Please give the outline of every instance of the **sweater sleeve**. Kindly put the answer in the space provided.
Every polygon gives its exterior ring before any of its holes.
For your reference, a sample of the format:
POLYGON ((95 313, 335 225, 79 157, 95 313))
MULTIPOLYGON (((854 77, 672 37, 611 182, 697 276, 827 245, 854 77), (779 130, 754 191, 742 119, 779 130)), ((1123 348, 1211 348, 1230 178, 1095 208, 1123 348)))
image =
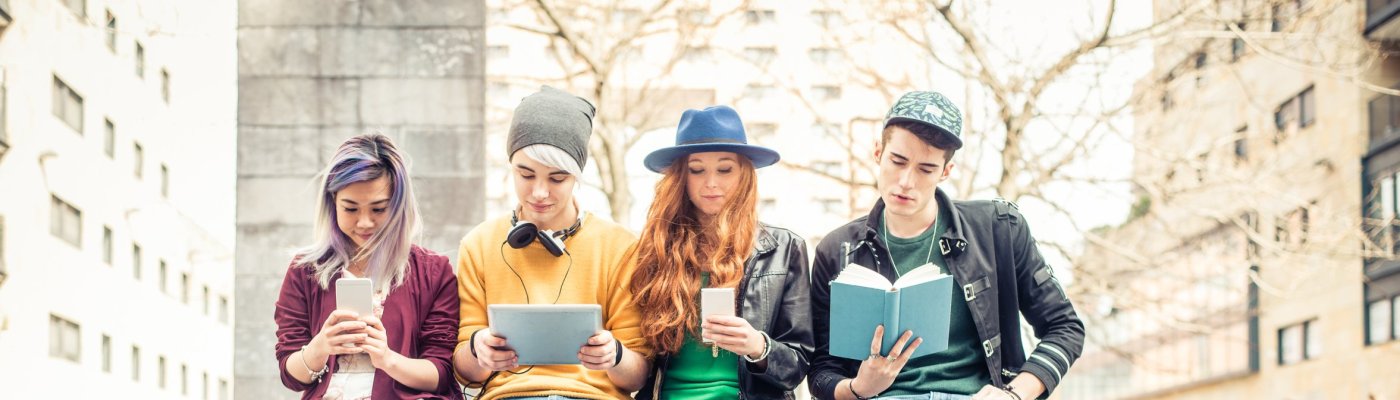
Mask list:
POLYGON ((608 278, 612 283, 608 288, 605 302, 604 328, 611 332, 615 339, 621 341, 623 345, 645 357, 650 357, 651 351, 642 334, 640 324, 641 316, 630 287, 630 282, 636 267, 635 258, 636 244, 634 243, 624 253, 623 257, 616 261, 618 265, 614 269, 612 276, 608 278))
POLYGON ((282 383, 291 390, 302 392, 312 389, 315 385, 300 382, 287 371, 289 367, 305 368, 299 360, 288 360, 289 356, 298 351, 312 339, 318 329, 313 328, 317 323, 310 320, 313 315, 310 305, 310 297, 319 292, 307 286, 313 283, 305 275, 305 270, 295 265, 288 267, 278 299, 275 304, 274 318, 277 325, 275 351, 282 383), (289 361, 297 365, 288 365, 289 361))
POLYGON ((460 306, 457 280, 446 257, 435 255, 427 257, 428 270, 434 277, 428 281, 428 287, 423 288, 432 300, 430 309, 421 325, 420 340, 422 344, 421 357, 433 363, 438 368, 438 384, 437 393, 454 393, 455 381, 451 357, 458 340, 456 333, 459 321, 460 306))
MULTIPOLYGON (((456 349, 466 349, 472 333, 488 326, 487 311, 487 305, 480 268, 480 257, 481 250, 474 247, 474 235, 470 234, 462 240, 459 248, 456 283, 459 303, 459 320, 456 349)), ((458 382, 468 386, 474 383, 454 373, 458 382)))

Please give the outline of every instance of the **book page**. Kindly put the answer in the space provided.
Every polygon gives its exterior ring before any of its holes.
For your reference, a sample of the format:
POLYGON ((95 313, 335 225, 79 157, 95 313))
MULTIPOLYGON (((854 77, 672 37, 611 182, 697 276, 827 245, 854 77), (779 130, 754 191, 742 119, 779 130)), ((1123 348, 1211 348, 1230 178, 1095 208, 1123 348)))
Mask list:
POLYGON ((888 290, 892 288, 893 284, 880 274, 868 268, 855 264, 848 264, 833 281, 859 286, 883 290, 888 290))
POLYGON ((923 283, 935 280, 942 277, 947 276, 939 267, 932 263, 927 263, 902 275, 893 285, 896 288, 905 288, 914 286, 923 283))

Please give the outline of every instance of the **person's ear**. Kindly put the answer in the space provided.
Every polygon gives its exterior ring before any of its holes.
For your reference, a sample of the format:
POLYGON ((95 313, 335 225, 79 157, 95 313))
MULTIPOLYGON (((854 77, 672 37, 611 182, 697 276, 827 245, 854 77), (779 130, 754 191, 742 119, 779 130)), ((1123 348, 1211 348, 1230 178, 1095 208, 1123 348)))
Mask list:
POLYGON ((940 181, 944 181, 950 177, 951 172, 955 166, 955 162, 948 161, 946 165, 943 169, 942 173, 940 177, 940 181))
POLYGON ((883 141, 877 141, 874 146, 873 156, 877 165, 881 164, 880 163, 884 145, 883 141))

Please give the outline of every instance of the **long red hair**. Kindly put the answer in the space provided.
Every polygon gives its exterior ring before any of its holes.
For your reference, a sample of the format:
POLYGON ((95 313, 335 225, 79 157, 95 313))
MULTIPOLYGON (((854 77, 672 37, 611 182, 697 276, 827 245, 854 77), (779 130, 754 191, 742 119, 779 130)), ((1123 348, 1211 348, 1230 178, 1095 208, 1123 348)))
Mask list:
POLYGON ((710 284, 715 287, 736 287, 742 278, 745 263, 753 251, 757 220, 757 182, 755 169, 747 157, 740 156, 736 173, 740 173, 738 182, 711 226, 701 226, 699 209, 690 201, 687 192, 688 157, 678 157, 665 172, 655 188, 655 196, 636 249, 637 268, 630 285, 642 316, 641 328, 644 337, 658 354, 675 354, 682 347, 687 333, 696 337, 700 336, 698 297, 704 264, 710 266, 710 284))

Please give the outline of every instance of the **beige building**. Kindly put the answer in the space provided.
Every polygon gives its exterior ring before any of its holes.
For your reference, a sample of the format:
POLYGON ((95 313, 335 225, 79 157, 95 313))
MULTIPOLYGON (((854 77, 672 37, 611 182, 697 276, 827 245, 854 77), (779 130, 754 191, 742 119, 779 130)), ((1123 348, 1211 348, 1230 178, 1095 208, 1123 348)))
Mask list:
MULTIPOLYGON (((1203 13, 1210 16, 1178 28, 1156 43, 1154 71, 1135 88, 1142 99, 1136 111, 1134 178, 1139 201, 1132 218, 1122 225, 1100 231, 1107 241, 1086 251, 1094 274, 1076 277, 1076 284, 1094 286, 1105 295, 1077 300, 1090 332, 1086 350, 1058 395, 1065 399, 1400 399, 1400 326, 1396 308, 1400 291, 1400 262, 1396 262, 1396 175, 1400 161, 1400 97, 1378 92, 1400 86, 1400 63, 1375 56, 1400 40, 1400 1, 1289 1, 1223 1, 1203 13)), ((1158 0, 1154 7, 1159 21, 1196 2, 1158 0)))
POLYGON ((222 1, 191 6, 179 1, 0 0, 0 193, 0 383, 0 399, 59 398, 229 399, 233 374, 233 262, 232 258, 234 129, 233 2, 222 1))

